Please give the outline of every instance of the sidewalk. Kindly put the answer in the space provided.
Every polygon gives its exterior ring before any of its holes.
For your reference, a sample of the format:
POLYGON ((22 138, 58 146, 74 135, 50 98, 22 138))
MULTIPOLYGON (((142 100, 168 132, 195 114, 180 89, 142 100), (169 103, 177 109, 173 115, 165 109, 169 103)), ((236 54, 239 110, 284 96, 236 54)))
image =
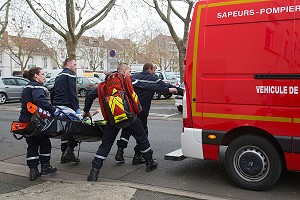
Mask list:
POLYGON ((221 198, 214 197, 202 194, 193 194, 182 191, 178 191, 173 189, 161 188, 149 185, 145 185, 132 183, 126 183, 118 181, 107 180, 103 178, 98 182, 77 181, 86 179, 86 175, 71 173, 60 171, 54 174, 40 177, 35 181, 29 181, 28 174, 28 170, 27 166, 23 165, 5 162, 0 162, 0 200, 18 200, 29 199, 33 200, 38 199, 56 200, 65 199, 80 200, 84 199, 91 200, 97 199, 110 200, 149 200, 153 199, 186 200, 200 199, 221 200, 221 198))
POLYGON ((123 200, 131 199, 136 191, 136 189, 123 186, 118 186, 106 184, 96 183, 82 183, 71 183, 63 182, 49 181, 43 180, 43 178, 36 181, 29 181, 27 177, 25 177, 0 173, 1 180, 0 183, 0 194, 0 199, 7 200, 40 199, 69 199, 78 200, 87 199, 91 200, 96 199, 125 199, 123 200), (4 184, 6 189, 2 190, 4 184))

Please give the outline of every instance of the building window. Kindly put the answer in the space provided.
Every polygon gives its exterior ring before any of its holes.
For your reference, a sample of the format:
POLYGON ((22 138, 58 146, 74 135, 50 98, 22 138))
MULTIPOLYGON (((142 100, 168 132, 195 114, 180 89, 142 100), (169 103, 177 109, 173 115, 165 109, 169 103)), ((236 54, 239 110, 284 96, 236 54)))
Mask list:
POLYGON ((29 57, 28 63, 27 67, 28 65, 28 69, 33 68, 31 67, 36 67, 36 65, 34 65, 34 61, 33 57, 29 57))
POLYGON ((43 59, 44 67, 47 68, 47 57, 44 57, 43 59))
POLYGON ((96 42, 91 38, 89 38, 89 44, 92 44, 96 42))
POLYGON ((0 78, 2 75, 2 70, 0 70, 0 78))

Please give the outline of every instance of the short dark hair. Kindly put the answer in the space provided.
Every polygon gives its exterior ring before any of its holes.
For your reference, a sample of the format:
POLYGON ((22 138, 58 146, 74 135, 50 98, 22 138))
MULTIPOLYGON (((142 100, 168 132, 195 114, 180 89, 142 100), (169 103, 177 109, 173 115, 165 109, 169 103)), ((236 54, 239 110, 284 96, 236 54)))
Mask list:
POLYGON ((33 67, 28 70, 25 70, 23 73, 23 77, 28 79, 32 81, 34 80, 34 76, 35 74, 39 74, 42 69, 41 67, 33 67))
POLYGON ((146 71, 150 69, 153 69, 154 65, 153 63, 145 63, 143 67, 143 71, 146 71))
POLYGON ((74 60, 76 59, 70 58, 66 58, 63 64, 64 67, 68 65, 66 64, 70 61, 74 60))

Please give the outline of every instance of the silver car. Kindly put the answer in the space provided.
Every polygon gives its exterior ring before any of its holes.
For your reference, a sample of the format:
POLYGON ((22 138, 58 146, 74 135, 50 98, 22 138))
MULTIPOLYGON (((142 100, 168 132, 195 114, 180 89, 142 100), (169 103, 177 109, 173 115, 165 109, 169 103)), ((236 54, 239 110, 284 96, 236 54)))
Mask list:
POLYGON ((19 77, 0 77, 0 104, 2 104, 10 100, 21 100, 21 96, 23 88, 28 84, 29 80, 19 77))
MULTIPOLYGON (((163 81, 168 84, 170 84, 177 87, 179 85, 176 77, 174 73, 175 72, 167 71, 156 71, 156 76, 163 81)), ((153 96, 154 101, 156 99, 160 99, 162 94, 165 98, 169 98, 173 95, 169 93, 161 93, 155 92, 153 96)))
MULTIPOLYGON (((94 78, 90 77, 77 77, 77 89, 79 96, 84 97, 90 92, 96 88, 97 88, 98 81, 101 81, 96 78, 96 81, 94 78)), ((55 82, 55 78, 52 78, 44 83, 44 86, 50 91, 51 91, 53 87, 55 82)))

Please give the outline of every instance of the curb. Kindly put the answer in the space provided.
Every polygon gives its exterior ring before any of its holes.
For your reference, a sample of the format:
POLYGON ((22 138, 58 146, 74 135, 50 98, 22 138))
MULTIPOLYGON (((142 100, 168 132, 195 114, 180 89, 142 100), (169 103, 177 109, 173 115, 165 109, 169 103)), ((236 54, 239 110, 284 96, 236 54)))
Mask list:
MULTIPOLYGON (((207 194, 191 192, 171 188, 159 187, 151 185, 147 185, 136 183, 131 183, 108 179, 100 179, 104 182, 96 182, 92 184, 95 184, 118 187, 126 187, 134 189, 139 189, 154 192, 165 193, 163 194, 173 195, 192 198, 204 200, 225 200, 228 198, 224 198, 207 194)), ((16 175, 26 177, 28 177, 28 168, 27 166, 0 161, 0 172, 8 174, 16 175)), ((42 177, 40 179, 51 182, 56 182, 70 184, 85 184, 89 182, 84 181, 72 180, 61 178, 50 177, 52 176, 50 175, 42 177)), ((86 175, 72 173, 59 171, 57 173, 63 177, 73 177, 83 179, 81 178, 86 178, 86 175)))

